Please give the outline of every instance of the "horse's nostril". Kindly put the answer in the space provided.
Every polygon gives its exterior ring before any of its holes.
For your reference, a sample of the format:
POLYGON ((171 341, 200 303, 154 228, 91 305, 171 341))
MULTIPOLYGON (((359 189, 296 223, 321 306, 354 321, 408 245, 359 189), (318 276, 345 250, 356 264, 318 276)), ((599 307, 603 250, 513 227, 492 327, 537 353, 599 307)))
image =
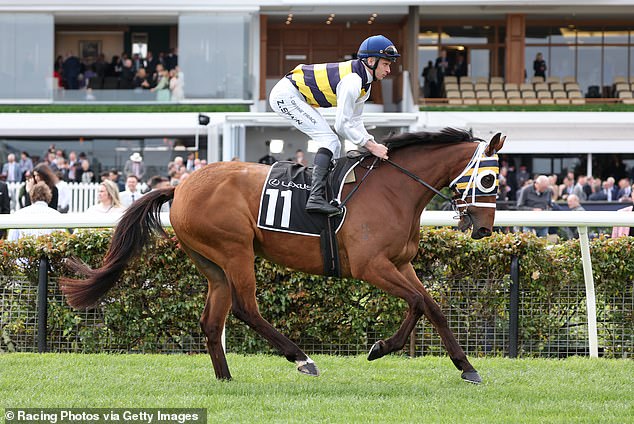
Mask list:
POLYGON ((477 231, 473 231, 472 234, 472 238, 475 239, 480 239, 486 237, 488 237, 492 235, 492 231, 489 229, 484 227, 480 227, 477 231))

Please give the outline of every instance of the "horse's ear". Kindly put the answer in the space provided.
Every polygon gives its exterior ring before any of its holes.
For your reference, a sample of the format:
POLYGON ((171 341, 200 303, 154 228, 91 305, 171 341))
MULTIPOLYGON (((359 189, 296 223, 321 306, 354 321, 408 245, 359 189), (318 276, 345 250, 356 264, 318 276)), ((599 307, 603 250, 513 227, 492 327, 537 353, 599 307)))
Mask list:
POLYGON ((493 137, 489 143, 489 144, 485 152, 486 157, 487 156, 492 156, 496 154, 503 146, 506 136, 502 137, 501 133, 496 133, 493 137))

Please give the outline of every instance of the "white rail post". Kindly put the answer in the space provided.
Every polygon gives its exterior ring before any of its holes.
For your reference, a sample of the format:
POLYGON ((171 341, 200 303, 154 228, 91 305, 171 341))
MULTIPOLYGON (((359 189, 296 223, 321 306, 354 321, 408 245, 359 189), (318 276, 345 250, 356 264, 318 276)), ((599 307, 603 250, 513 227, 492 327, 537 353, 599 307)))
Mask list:
POLYGON ((584 276, 586 292, 587 314, 588 328, 589 350, 590 356, 597 358, 598 354, 597 316, 596 309, 596 300, 593 275, 588 236, 588 226, 580 226, 578 228, 584 276))

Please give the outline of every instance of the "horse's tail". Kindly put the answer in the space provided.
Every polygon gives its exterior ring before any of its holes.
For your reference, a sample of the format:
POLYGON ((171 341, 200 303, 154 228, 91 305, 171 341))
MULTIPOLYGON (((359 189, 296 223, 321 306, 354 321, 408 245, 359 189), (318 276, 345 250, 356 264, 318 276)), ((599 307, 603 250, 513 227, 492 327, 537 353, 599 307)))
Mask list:
POLYGON ((94 305, 119 279, 128 263, 140 254, 143 247, 150 239, 154 233, 158 233, 167 238, 167 234, 162 227, 160 221, 160 210, 162 205, 174 197, 175 187, 151 191, 132 204, 124 214, 115 229, 112 240, 101 267, 94 270, 77 258, 67 260, 66 265, 73 271, 87 278, 78 280, 66 278, 60 278, 60 288, 66 297, 68 304, 76 308, 84 308, 94 305))

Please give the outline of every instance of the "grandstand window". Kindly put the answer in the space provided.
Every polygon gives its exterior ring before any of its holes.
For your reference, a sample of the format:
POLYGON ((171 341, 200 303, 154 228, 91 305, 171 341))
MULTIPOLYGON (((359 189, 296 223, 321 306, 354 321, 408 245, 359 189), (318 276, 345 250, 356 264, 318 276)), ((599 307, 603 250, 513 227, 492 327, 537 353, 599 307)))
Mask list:
POLYGON ((624 76, 628 75, 628 46, 607 46, 604 48, 603 59, 603 86, 610 86, 613 84, 615 76, 624 76))
POLYGON ((543 52, 548 67, 547 75, 562 77, 566 75, 575 75, 584 95, 590 86, 597 86, 601 96, 607 97, 611 95, 610 89, 616 76, 627 76, 634 73, 633 40, 630 27, 621 25, 602 25, 568 24, 544 26, 533 26, 528 22, 526 32, 525 60, 527 75, 532 75, 532 63, 537 52, 543 52))
POLYGON ((2 77, 0 85, 0 99, 49 99, 53 88, 53 59, 53 40, 51 36, 54 30, 54 20, 52 15, 23 13, 0 13, 0 73, 2 77))
POLYGON ((251 43, 248 37, 251 15, 233 14, 228 13, 208 15, 188 15, 184 14, 179 17, 179 66, 185 71, 185 98, 250 99, 253 88, 249 83, 252 79, 249 71, 253 66, 253 55, 250 48, 251 43))
POLYGON ((601 60, 602 50, 601 46, 578 46, 577 55, 577 81, 581 88, 582 92, 587 93, 590 86, 601 86, 602 76, 602 58, 601 60))
MULTIPOLYGON (((547 76, 557 76, 561 77, 567 75, 575 75, 575 46, 551 46, 549 54, 550 58, 547 62, 548 69, 547 76)), ((531 69, 535 57, 533 56, 530 63, 531 69)), ((599 67, 596 65, 600 64, 600 59, 593 67, 599 67)))

